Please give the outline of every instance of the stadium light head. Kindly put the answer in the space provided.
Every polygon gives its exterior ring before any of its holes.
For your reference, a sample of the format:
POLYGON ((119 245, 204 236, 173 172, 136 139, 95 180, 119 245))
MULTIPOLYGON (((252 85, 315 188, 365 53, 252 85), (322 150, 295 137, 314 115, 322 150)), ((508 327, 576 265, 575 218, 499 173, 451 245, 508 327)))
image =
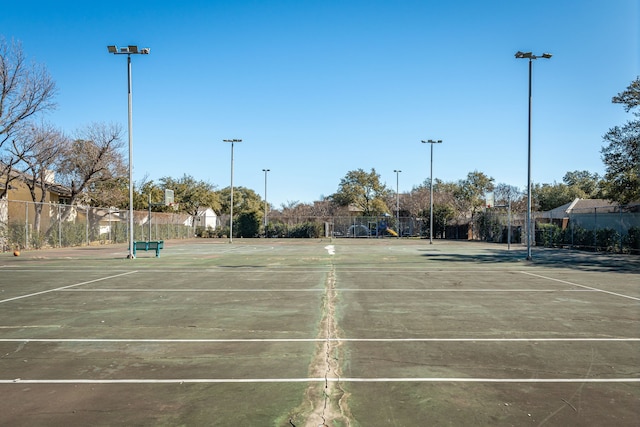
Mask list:
POLYGON ((242 139, 224 139, 223 142, 231 142, 233 143, 238 142, 242 142, 242 139))
POLYGON ((533 52, 523 52, 520 51, 516 52, 515 56, 517 59, 521 59, 526 58, 532 60, 540 58, 548 59, 552 57, 552 54, 548 53, 544 53, 541 55, 535 55, 531 53, 533 52))
POLYGON ((425 143, 432 143, 430 144, 437 143, 442 143, 442 140, 423 140, 420 142, 425 143))
POLYGON ((150 54, 150 48, 140 48, 136 45, 129 45, 126 47, 117 48, 119 47, 115 45, 108 45, 107 47, 109 53, 118 54, 128 54, 126 55, 135 54, 150 54))
POLYGON ((515 57, 519 59, 522 58, 532 58, 532 52, 526 52, 518 51, 517 53, 516 51, 515 57))

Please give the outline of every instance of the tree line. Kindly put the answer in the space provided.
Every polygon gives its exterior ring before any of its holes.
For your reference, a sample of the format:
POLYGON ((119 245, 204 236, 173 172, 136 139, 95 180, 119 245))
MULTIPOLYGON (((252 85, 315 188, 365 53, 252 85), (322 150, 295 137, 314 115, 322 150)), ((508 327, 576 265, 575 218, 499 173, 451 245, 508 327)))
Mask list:
MULTIPOLYGON (((19 42, 0 37, 0 198, 4 198, 14 179, 20 179, 28 188, 34 202, 43 202, 48 188, 61 184, 69 191, 65 204, 128 208, 128 178, 122 127, 114 123, 91 123, 69 134, 44 120, 44 115, 55 108, 56 84, 43 65, 28 61, 19 42)), ((602 137, 606 145, 600 149, 606 172, 603 177, 585 170, 566 172, 561 183, 535 184, 532 189, 534 209, 545 211, 569 202, 576 198, 604 198, 624 204, 640 201, 640 110, 640 77, 636 77, 626 89, 612 98, 613 103, 622 105, 633 116, 626 124, 612 128, 602 137)), ((417 217, 429 215, 431 184, 426 181, 399 196, 400 208, 396 213, 397 194, 381 182, 376 170, 357 169, 346 173, 339 183, 336 192, 313 203, 289 201, 278 208, 270 207, 270 216, 321 216, 346 214, 356 212, 364 216, 391 215, 417 217)), ((175 210, 194 216, 203 208, 211 208, 218 214, 229 214, 230 187, 219 189, 214 185, 186 174, 181 177, 164 177, 156 182, 144 179, 134 185, 134 209, 175 210), (176 204, 170 207, 162 204, 164 189, 173 189, 176 204)), ((486 192, 494 192, 496 204, 506 204, 509 200, 515 213, 526 209, 526 192, 505 183, 495 183, 494 179, 479 171, 472 171, 464 178, 450 183, 436 179, 433 185, 435 222, 445 222, 459 217, 474 216, 484 207, 486 192)), ((259 194, 250 188, 238 187, 234 189, 234 213, 251 223, 260 223, 264 214, 264 203, 259 194)))

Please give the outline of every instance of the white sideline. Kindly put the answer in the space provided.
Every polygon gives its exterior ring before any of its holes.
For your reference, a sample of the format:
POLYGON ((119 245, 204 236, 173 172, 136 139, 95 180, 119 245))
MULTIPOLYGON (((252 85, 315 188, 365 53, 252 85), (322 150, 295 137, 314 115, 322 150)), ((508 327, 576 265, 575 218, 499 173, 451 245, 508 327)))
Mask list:
POLYGON ((583 288, 588 290, 600 292, 620 297, 635 300, 640 302, 640 298, 622 294, 601 289, 584 285, 579 284, 563 280, 545 276, 524 271, 521 271, 521 273, 535 277, 541 278, 566 284, 583 288))
POLYGON ((88 281, 78 283, 70 285, 47 290, 29 294, 23 295, 2 300, 0 300, 0 303, 3 303, 30 297, 44 294, 63 290, 74 287, 88 284, 110 279, 130 274, 137 273, 137 271, 129 271, 131 272, 120 273, 120 274, 104 277, 88 281))
POLYGON ((538 379, 532 378, 450 378, 442 377, 404 378, 330 378, 275 378, 221 379, 217 378, 183 379, 24 379, 0 380, 0 384, 170 384, 209 383, 273 383, 328 382, 366 382, 370 383, 383 382, 402 382, 479 383, 636 383, 640 382, 640 378, 542 378, 538 379))
MULTIPOLYGON (((306 342, 421 342, 468 342, 472 343, 483 342, 640 342, 640 338, 628 337, 592 338, 563 338, 556 338, 254 338, 244 339, 240 338, 218 339, 154 339, 82 338, 0 338, 0 342, 26 343, 35 342, 64 343, 68 342, 77 343, 242 343, 257 342, 274 343, 281 342, 285 343, 306 342)), ((15 326, 15 328, 23 328, 23 326, 15 326)))

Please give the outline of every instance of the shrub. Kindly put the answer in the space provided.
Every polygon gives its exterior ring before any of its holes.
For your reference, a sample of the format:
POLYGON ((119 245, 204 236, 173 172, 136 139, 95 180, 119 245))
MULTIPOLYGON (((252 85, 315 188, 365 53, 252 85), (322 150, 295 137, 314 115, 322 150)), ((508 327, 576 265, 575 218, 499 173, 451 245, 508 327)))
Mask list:
POLYGON ((323 230, 323 224, 315 222, 306 222, 295 226, 290 229, 289 233, 289 237, 296 238, 317 238, 322 236, 323 230))
POLYGON ((552 247, 557 245, 561 243, 561 232, 560 227, 554 224, 544 223, 537 225, 536 236, 536 243, 543 246, 548 247, 552 247))
POLYGON ((597 249, 600 249, 611 252, 614 252, 618 246, 620 241, 620 234, 616 230, 609 228, 602 229, 597 229, 596 235, 597 249))
POLYGON ((632 253, 636 252, 636 251, 640 250, 640 227, 634 226, 629 228, 625 242, 630 249, 632 253))

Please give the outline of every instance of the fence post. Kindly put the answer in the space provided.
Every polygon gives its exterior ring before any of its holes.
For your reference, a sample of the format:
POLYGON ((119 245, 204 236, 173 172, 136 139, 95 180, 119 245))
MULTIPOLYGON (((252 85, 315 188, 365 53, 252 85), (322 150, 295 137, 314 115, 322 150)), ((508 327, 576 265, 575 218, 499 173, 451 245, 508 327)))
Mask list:
POLYGON ((60 205, 58 202, 57 207, 57 219, 58 223, 59 239, 59 246, 61 249, 62 245, 62 227, 61 220, 60 205))
POLYGON ((88 247, 90 245, 89 234, 89 208, 88 205, 85 209, 86 213, 85 216, 86 214, 86 243, 88 247))
POLYGON ((28 228, 29 230, 28 215, 28 202, 25 201, 25 249, 29 249, 29 235, 28 228))
POLYGON ((596 253, 598 251, 597 236, 597 207, 595 207, 594 210, 594 247, 596 253))
POLYGON ((572 216, 572 213, 570 213, 569 216, 569 220, 571 228, 571 247, 573 250, 574 246, 574 221, 571 216, 572 216))
POLYGON ((621 205, 618 206, 619 212, 619 223, 620 231, 619 235, 620 235, 619 241, 620 247, 620 253, 623 253, 623 231, 624 233, 623 226, 622 207, 621 205))

